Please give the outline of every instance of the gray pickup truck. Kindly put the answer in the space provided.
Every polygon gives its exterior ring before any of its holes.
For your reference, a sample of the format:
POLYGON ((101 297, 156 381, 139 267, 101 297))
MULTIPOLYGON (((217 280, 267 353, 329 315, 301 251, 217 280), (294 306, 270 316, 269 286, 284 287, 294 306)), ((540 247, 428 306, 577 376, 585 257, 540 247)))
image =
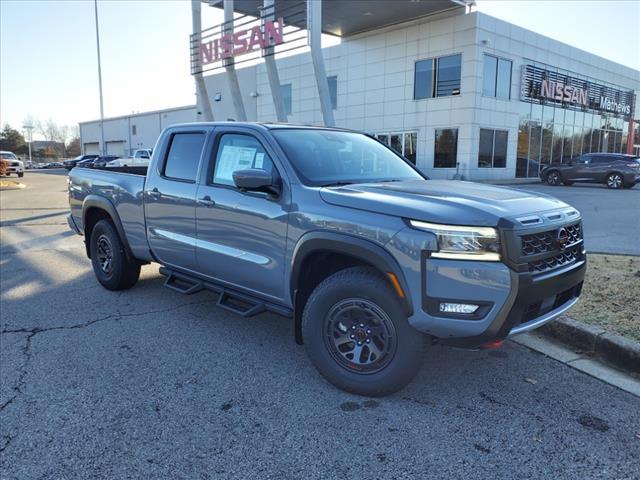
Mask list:
POLYGON ((369 396, 384 395, 399 390, 411 381, 422 365, 424 348, 434 343, 470 348, 496 347, 507 337, 539 327, 567 311, 579 298, 586 267, 581 218, 577 210, 553 197, 469 182, 429 180, 398 153, 368 135, 345 130, 288 125, 235 123, 197 123, 168 127, 158 139, 149 167, 104 170, 75 168, 69 174, 70 227, 85 238, 86 249, 98 281, 109 290, 129 289, 137 282, 142 264, 158 262, 167 287, 186 295, 206 289, 218 293, 218 306, 247 317, 268 310, 293 319, 296 342, 304 345, 313 364, 326 379, 343 390, 369 396))

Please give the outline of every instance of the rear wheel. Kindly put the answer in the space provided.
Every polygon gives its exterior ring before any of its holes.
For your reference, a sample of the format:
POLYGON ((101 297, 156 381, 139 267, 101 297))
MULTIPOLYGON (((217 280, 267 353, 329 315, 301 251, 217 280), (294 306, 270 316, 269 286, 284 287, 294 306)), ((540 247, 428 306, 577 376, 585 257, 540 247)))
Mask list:
POLYGON ((552 186, 559 186, 562 180, 559 172, 555 170, 554 170, 546 174, 546 183, 552 186))
POLYGON ((414 378, 421 366, 427 337, 410 326, 395 293, 384 278, 376 270, 366 267, 354 267, 337 272, 320 283, 312 293, 305 306, 302 322, 303 337, 307 352, 316 369, 330 382, 339 388, 352 393, 369 396, 383 396, 400 390, 414 378))
POLYGON ((613 173, 609 174, 606 179, 606 184, 608 188, 613 189, 619 189, 623 187, 623 178, 621 174, 617 173, 613 173))
POLYGON ((126 255, 121 239, 110 220, 99 220, 91 231, 90 248, 92 266, 97 279, 104 287, 110 290, 121 290, 130 288, 137 282, 140 272, 140 264, 134 260, 130 260, 126 255))

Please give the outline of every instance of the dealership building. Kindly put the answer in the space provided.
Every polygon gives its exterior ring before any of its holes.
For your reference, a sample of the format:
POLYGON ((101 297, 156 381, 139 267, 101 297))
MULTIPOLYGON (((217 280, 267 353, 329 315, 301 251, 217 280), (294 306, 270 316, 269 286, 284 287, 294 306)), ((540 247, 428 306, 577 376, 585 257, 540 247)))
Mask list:
POLYGON ((194 34, 191 38, 191 67, 198 93, 198 104, 182 107, 79 123, 83 152, 125 155, 138 148, 152 148, 162 128, 175 123, 209 120, 285 121, 291 123, 336 126, 368 132, 402 153, 430 177, 490 180, 535 177, 541 164, 565 162, 585 152, 616 152, 640 154, 640 135, 638 131, 640 72, 552 39, 475 11, 473 1, 457 0, 366 2, 249 0, 223 1, 193 2, 194 34), (199 8, 225 8, 226 23, 206 30, 199 29, 199 8), (320 49, 320 32, 340 37, 340 44, 320 49))

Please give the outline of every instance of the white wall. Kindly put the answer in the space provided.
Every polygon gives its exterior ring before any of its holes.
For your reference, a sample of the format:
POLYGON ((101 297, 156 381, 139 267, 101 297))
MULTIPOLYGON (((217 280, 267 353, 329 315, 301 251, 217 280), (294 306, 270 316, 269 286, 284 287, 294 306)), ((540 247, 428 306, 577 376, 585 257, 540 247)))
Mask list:
MULTIPOLYGON (((114 142, 123 142, 122 150, 129 155, 134 150, 140 148, 153 148, 162 130, 169 125, 196 121, 196 106, 183 107, 107 119, 104 122, 104 137, 105 143, 114 142), (136 133, 132 133, 134 125, 136 133)), ((80 123, 80 132, 82 144, 101 142, 100 121, 95 121, 80 123)))
MULTIPOLYGON (((225 121, 238 118, 235 111, 225 71, 223 70, 218 73, 204 77, 215 121, 225 121), (217 94, 220 94, 221 100, 216 102, 215 98, 217 94)), ((246 114, 249 121, 255 121, 257 117, 257 101, 255 97, 251 96, 251 92, 256 92, 256 66, 248 66, 241 69, 239 65, 236 71, 246 114)))

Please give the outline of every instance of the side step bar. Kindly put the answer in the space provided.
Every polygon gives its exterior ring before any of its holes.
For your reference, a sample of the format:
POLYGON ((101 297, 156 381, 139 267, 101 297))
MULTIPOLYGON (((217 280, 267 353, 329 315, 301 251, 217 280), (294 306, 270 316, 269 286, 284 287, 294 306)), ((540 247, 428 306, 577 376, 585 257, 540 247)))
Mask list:
POLYGON ((265 311, 269 311, 287 317, 292 317, 293 313, 292 309, 269 302, 264 301, 260 299, 196 277, 179 272, 174 271, 166 267, 160 267, 159 273, 167 277, 164 283, 164 286, 181 294, 190 295, 206 289, 218 294, 217 306, 243 317, 251 317, 259 314, 265 311))

